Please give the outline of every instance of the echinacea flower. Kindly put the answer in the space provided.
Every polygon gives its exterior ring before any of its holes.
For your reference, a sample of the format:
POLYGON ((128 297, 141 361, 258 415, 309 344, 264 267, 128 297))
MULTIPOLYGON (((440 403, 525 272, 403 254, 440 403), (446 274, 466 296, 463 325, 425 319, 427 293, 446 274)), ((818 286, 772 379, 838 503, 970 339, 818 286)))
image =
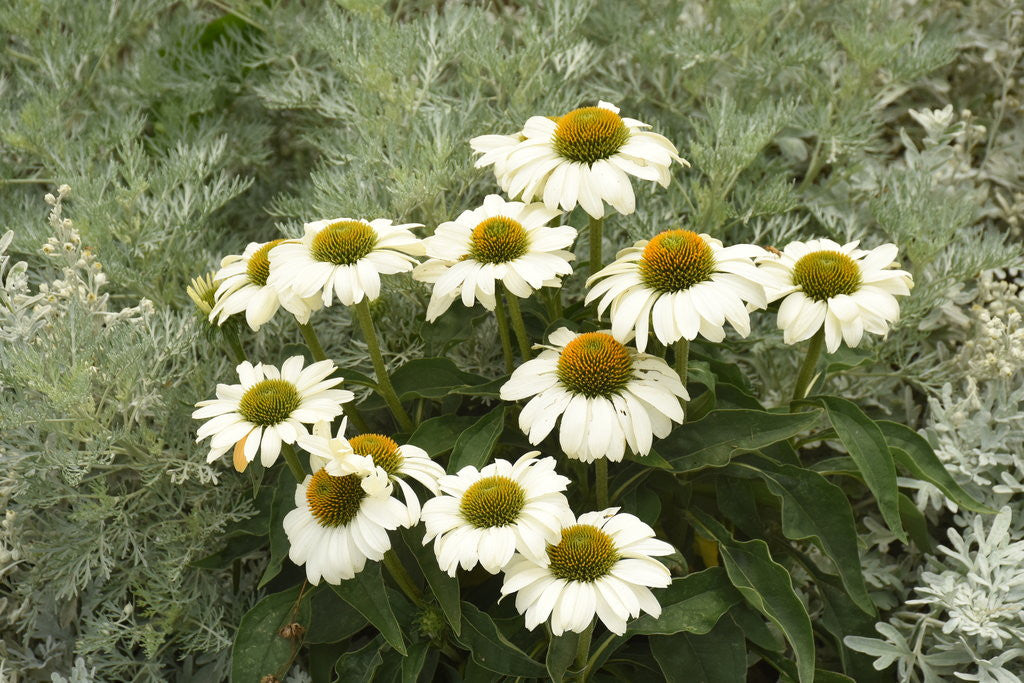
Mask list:
POLYGON ((538 444, 550 433, 558 420, 560 446, 569 457, 589 462, 602 458, 620 462, 627 446, 635 453, 648 454, 654 437, 663 438, 671 431, 673 422, 682 423, 685 415, 679 399, 688 400, 689 396, 675 371, 662 359, 627 347, 606 332, 574 333, 563 326, 549 336, 550 346, 544 346, 539 356, 519 366, 500 390, 500 398, 511 401, 532 397, 520 413, 519 426, 532 444, 538 444))
POLYGON ((561 527, 574 517, 563 494, 570 480, 556 473, 554 458, 547 457, 537 458, 539 451, 533 451, 522 456, 513 464, 501 458, 479 470, 468 465, 454 475, 446 475, 439 480, 441 495, 426 501, 421 516, 426 526, 425 545, 433 539, 435 552, 440 568, 454 577, 459 566, 468 571, 478 564, 494 575, 507 564, 516 552, 533 557, 543 556, 546 544, 556 540, 561 527))
POLYGON ((642 129, 651 127, 635 119, 620 117, 618 108, 602 100, 598 105, 576 109, 560 117, 532 116, 517 136, 480 136, 469 141, 474 150, 484 155, 476 162, 477 168, 493 164, 497 181, 507 195, 529 201, 539 197, 549 209, 561 208, 570 212, 578 203, 592 218, 604 217, 606 202, 621 214, 632 214, 635 209, 635 196, 629 177, 633 176, 668 187, 672 161, 689 166, 678 154, 676 147, 665 137, 642 129), (522 137, 521 141, 513 144, 514 137, 522 137))
POLYGON ((241 255, 229 255, 222 259, 220 268, 213 278, 220 282, 215 293, 215 304, 209 314, 210 321, 222 325, 230 316, 243 311, 249 327, 255 331, 272 318, 281 307, 292 313, 301 324, 307 323, 312 312, 321 306, 318 297, 301 297, 268 284, 270 270, 269 251, 288 240, 279 239, 264 243, 250 243, 241 255))
POLYGON ((388 532, 406 525, 408 514, 407 507, 391 495, 393 490, 385 472, 371 465, 342 476, 331 475, 326 468, 320 469, 296 486, 295 499, 296 508, 285 516, 283 524, 290 545, 289 557, 297 565, 305 565, 307 578, 314 586, 322 579, 333 584, 352 578, 363 569, 367 560, 380 561, 392 546, 388 532))
POLYGON ((766 305, 765 291, 759 282, 761 274, 752 259, 768 252, 755 245, 741 244, 725 247, 719 240, 688 230, 669 230, 620 251, 616 260, 588 279, 587 304, 599 298, 598 316, 610 307, 612 335, 621 341, 635 335, 637 349, 646 350, 651 325, 657 339, 667 346, 681 339, 692 340, 699 334, 710 341, 719 342, 724 339, 726 321, 744 338, 751 332, 747 304, 763 309, 766 305))
POLYGON ((207 273, 206 275, 193 278, 186 288, 186 293, 203 316, 209 316, 216 302, 215 295, 218 283, 214 278, 214 273, 207 273))
MULTIPOLYGON (((438 480, 445 475, 444 468, 430 459, 425 450, 410 444, 400 445, 392 438, 379 434, 367 433, 349 438, 349 443, 355 455, 369 457, 374 465, 386 472, 391 482, 396 483, 401 488, 408 514, 406 526, 415 525, 420 520, 421 510, 419 499, 414 491, 404 479, 408 478, 416 480, 436 496, 439 491, 438 480)), ((331 471, 330 463, 327 471, 331 471)))
POLYGON ((374 300, 380 295, 381 275, 410 271, 418 261, 412 257, 424 254, 422 243, 409 229, 421 224, 394 225, 388 219, 362 220, 341 218, 316 221, 305 225, 305 235, 299 240, 286 241, 273 249, 268 283, 282 291, 289 291, 301 298, 319 296, 324 306, 330 306, 335 296, 341 304, 348 306, 360 303, 363 299, 374 300))
POLYGON ((433 235, 422 240, 429 260, 417 266, 413 273, 414 279, 434 284, 426 320, 433 322, 459 297, 468 308, 478 301, 489 310, 495 310, 496 284, 500 281, 512 295, 524 298, 543 286, 560 286, 559 277, 572 273, 570 262, 575 256, 565 249, 571 246, 576 236, 576 230, 569 226, 547 227, 547 223, 561 214, 560 210, 547 208, 541 203, 506 202, 498 195, 491 194, 478 209, 464 211, 456 220, 440 224, 433 235))
POLYGON ((842 245, 828 239, 818 239, 805 242, 791 242, 777 255, 764 256, 758 260, 769 301, 783 299, 779 308, 777 322, 786 344, 793 344, 811 337, 823 328, 825 345, 829 352, 834 352, 844 340, 849 347, 857 347, 865 332, 886 335, 890 325, 899 319, 899 305, 895 297, 909 295, 914 280, 908 272, 894 267, 898 249, 894 244, 884 244, 871 250, 858 249, 859 240, 842 245))
POLYGON ((631 514, 619 513, 616 507, 599 512, 585 513, 562 529, 558 540, 548 545, 545 555, 538 559, 518 554, 504 571, 505 577, 501 592, 504 597, 516 592, 515 607, 525 618, 525 626, 530 630, 549 619, 552 632, 556 637, 566 631, 581 633, 588 628, 596 615, 613 634, 625 634, 627 620, 645 612, 656 618, 661 615, 661 606, 650 589, 670 586, 671 580, 669 569, 653 557, 671 555, 674 551, 671 545, 655 538, 652 528, 631 514))
POLYGON ((336 368, 333 362, 324 360, 303 368, 303 356, 292 356, 280 368, 260 363, 253 365, 246 361, 236 367, 241 384, 217 384, 216 399, 200 401, 191 417, 208 420, 197 430, 197 442, 212 436, 207 462, 212 462, 234 446, 235 452, 235 467, 240 471, 260 453, 263 466, 271 466, 278 458, 282 442, 292 444, 307 431, 305 425, 331 420, 342 412, 342 404, 354 399, 352 392, 333 388, 343 381, 341 377, 330 377, 336 368))

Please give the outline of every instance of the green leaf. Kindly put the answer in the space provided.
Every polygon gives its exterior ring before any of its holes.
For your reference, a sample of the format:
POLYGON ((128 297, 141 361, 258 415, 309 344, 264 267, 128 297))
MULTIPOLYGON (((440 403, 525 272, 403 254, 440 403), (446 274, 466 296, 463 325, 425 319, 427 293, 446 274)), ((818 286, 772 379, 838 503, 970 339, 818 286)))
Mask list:
MULTIPOLYGON (((786 643, 782 635, 776 629, 771 629, 762 614, 750 607, 747 603, 743 602, 733 607, 730 611, 729 615, 741 629, 745 635, 747 640, 763 650, 771 652, 783 652, 786 648, 786 643)), ((854 608, 858 614, 865 616, 859 609, 854 608)))
POLYGON ((480 418, 469 428, 459 435, 453 447, 448 466, 450 472, 455 473, 465 466, 470 465, 479 468, 490 461, 491 454, 504 428, 505 406, 502 404, 480 418))
POLYGON ((789 438, 810 428, 819 420, 821 414, 816 411, 793 413, 771 413, 763 411, 740 409, 713 410, 699 421, 682 425, 658 443, 658 452, 678 471, 690 471, 711 467, 723 467, 738 453, 753 451, 789 438))
POLYGON ((856 463, 866 485, 874 496, 886 524, 896 537, 905 543, 907 539, 899 513, 898 492, 895 465, 882 431, 857 405, 845 399, 828 396, 814 396, 806 402, 822 404, 841 442, 856 463))
POLYGON ((462 633, 456 637, 459 643, 471 652, 473 661, 485 669, 508 676, 540 678, 546 677, 547 671, 545 667, 531 658, 507 639, 499 630, 490 617, 471 603, 463 602, 462 608, 463 618, 462 633))
POLYGON ((630 460, 644 465, 651 468, 660 469, 673 470, 673 465, 663 458, 657 450, 659 444, 655 444, 647 454, 643 455, 630 453, 626 458, 630 460))
POLYGON ((955 480, 935 454, 929 443, 919 434, 907 426, 892 421, 878 421, 876 422, 891 450, 896 461, 916 478, 933 484, 951 500, 961 507, 972 511, 996 515, 997 511, 982 504, 967 493, 955 480))
POLYGON ((707 537, 718 541, 720 553, 729 578, 750 605, 762 613, 780 629, 792 647, 796 656, 800 682, 814 680, 815 644, 809 615, 793 588, 790 574, 784 567, 773 560, 766 543, 761 540, 737 541, 718 521, 694 509, 689 515, 698 531, 707 537))
POLYGON ((651 651, 663 674, 667 683, 733 683, 746 680, 746 649, 744 633, 729 617, 723 619, 709 632, 703 635, 684 632, 671 636, 661 636, 650 638, 651 651))
POLYGON ((490 382, 489 378, 462 371, 448 358, 425 358, 410 361, 396 370, 391 377, 392 383, 401 400, 405 401, 415 398, 441 398, 449 394, 456 388, 484 384, 490 382))
POLYGON ((875 614, 875 608, 868 594, 860 568, 860 559, 853 511, 844 492, 819 474, 803 468, 777 464, 766 458, 754 458, 751 469, 764 479, 770 491, 782 500, 782 530, 786 537, 792 540, 812 539, 832 559, 842 581, 854 602, 868 614, 875 614))
POLYGON ((267 596, 261 600, 242 617, 233 642, 231 657, 231 682, 242 683, 260 680, 263 676, 274 675, 283 679, 286 668, 292 657, 294 642, 280 635, 280 630, 289 623, 296 622, 307 626, 309 622, 309 602, 301 592, 302 586, 296 586, 285 591, 267 596))
POLYGON ((549 678, 554 683, 562 683, 569 668, 573 665, 579 640, 579 634, 567 631, 560 636, 551 636, 547 650, 545 662, 549 678))
POLYGON ((755 538, 763 535, 763 524, 757 505, 757 498, 759 491, 766 488, 763 483, 750 479, 742 479, 730 476, 716 477, 715 484, 716 502, 719 510, 732 524, 750 537, 755 538))
POLYGON ((237 533, 227 537, 224 547, 220 550, 208 556, 199 559, 191 563, 191 566, 206 569, 222 569, 229 566, 234 559, 244 556, 263 548, 266 542, 264 537, 256 536, 246 533, 237 533))
POLYGON ((662 607, 662 614, 658 619, 646 614, 629 624, 628 634, 649 634, 670 635, 682 632, 705 634, 712 630, 723 614, 742 599, 734 588, 724 570, 717 566, 673 580, 672 585, 657 594, 662 607))
POLYGON ((270 512, 269 533, 270 557, 258 586, 260 589, 279 574, 290 547, 283 525, 284 518, 295 506, 294 500, 296 488, 296 484, 290 472, 280 472, 274 489, 273 502, 270 512))
POLYGON ((394 649, 404 656, 408 653, 402 635, 402 630, 395 616, 387 596, 379 563, 367 563, 366 567, 352 579, 346 580, 337 585, 331 585, 332 590, 340 597, 363 615, 381 634, 394 649))
POLYGON ((824 574, 810 557, 794 549, 791 551, 802 558, 802 564, 814 577, 814 585, 821 599, 823 609, 818 621, 834 638, 845 672, 861 683, 873 683, 885 680, 885 676, 872 667, 872 658, 852 650, 845 645, 844 638, 849 635, 870 636, 875 634, 874 625, 876 618, 865 614, 858 606, 853 603, 849 596, 832 577, 824 574))
POLYGON ((425 641, 411 645, 409 655, 401 660, 401 679, 402 683, 416 683, 430 650, 430 643, 425 641))
POLYGON ((472 416, 446 415, 426 420, 420 424, 406 442, 419 447, 426 451, 431 458, 435 458, 451 449, 458 436, 476 422, 476 418, 472 416))
POLYGON ((331 590, 322 584, 310 598, 311 614, 309 626, 305 635, 304 642, 310 644, 335 643, 346 639, 365 627, 368 623, 365 617, 331 590))
POLYGON ((360 648, 343 654, 338 659, 335 665, 336 681, 343 683, 362 681, 368 683, 374 679, 374 675, 383 662, 382 652, 387 646, 383 637, 379 634, 360 648))
POLYGON ((921 552, 935 553, 936 549, 934 541, 928 529, 925 517, 912 500, 900 491, 898 497, 899 507, 901 518, 910 538, 921 552))
POLYGON ((468 308, 464 306, 453 306, 432 323, 423 320, 419 327, 419 335, 426 342, 433 353, 443 353, 455 344, 469 338, 473 335, 473 327, 476 322, 492 314, 482 308, 468 308))
POLYGON ((422 544, 422 530, 416 527, 412 529, 406 529, 401 532, 402 539, 417 563, 437 601, 456 635, 460 634, 461 630, 462 618, 459 581, 457 577, 451 577, 439 567, 436 557, 431 546, 422 544))

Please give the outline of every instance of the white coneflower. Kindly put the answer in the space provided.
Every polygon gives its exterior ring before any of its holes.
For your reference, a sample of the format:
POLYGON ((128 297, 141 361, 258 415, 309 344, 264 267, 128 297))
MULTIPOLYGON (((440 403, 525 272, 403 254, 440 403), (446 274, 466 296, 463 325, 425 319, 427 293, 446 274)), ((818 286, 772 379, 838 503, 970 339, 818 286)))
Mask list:
POLYGON ((668 186, 672 161, 690 165, 678 155, 676 147, 663 136, 644 130, 650 126, 634 119, 620 117, 618 107, 603 101, 596 106, 579 108, 559 117, 534 116, 528 119, 518 136, 481 136, 469 141, 473 149, 483 155, 477 162, 478 167, 493 165, 498 183, 509 197, 520 197, 527 202, 540 197, 548 208, 570 211, 578 204, 593 218, 604 217, 606 202, 621 214, 634 213, 635 197, 629 176, 657 182, 664 187, 668 186), (521 137, 522 141, 512 144, 511 137, 521 137))
POLYGON ((710 341, 719 342, 725 338, 725 321, 744 337, 751 332, 747 304, 763 309, 767 302, 759 271, 752 259, 768 252, 754 245, 742 244, 724 247, 719 240, 687 230, 669 230, 620 251, 616 260, 588 279, 587 304, 599 298, 598 316, 610 307, 612 334, 621 341, 636 335, 636 347, 642 351, 646 348, 652 323, 655 336, 667 346, 681 339, 692 340, 699 334, 710 341))
POLYGON ((409 444, 400 445, 389 437, 379 434, 363 434, 346 439, 344 435, 348 420, 344 417, 335 437, 331 435, 329 422, 317 423, 309 436, 300 436, 299 443, 310 455, 310 466, 314 470, 324 467, 330 475, 341 476, 375 468, 386 474, 385 481, 398 483, 402 490, 408 512, 407 519, 402 526, 413 526, 419 521, 421 508, 418 497, 404 479, 411 478, 421 483, 434 495, 438 494, 438 479, 446 474, 444 469, 432 460, 423 449, 409 444))
POLYGON ((320 306, 319 297, 301 297, 267 284, 270 271, 269 251, 287 240, 279 239, 264 243, 250 243, 241 255, 229 255, 222 259, 220 268, 214 276, 219 283, 215 295, 215 304, 209 314, 210 321, 222 325, 230 316, 243 311, 249 327, 255 331, 272 318, 279 308, 283 307, 295 316, 301 325, 307 323, 312 312, 320 306))
POLYGON ((274 366, 244 362, 236 367, 241 383, 235 385, 217 384, 217 398, 199 402, 192 418, 208 420, 197 430, 197 442, 212 436, 207 459, 210 463, 234 446, 236 469, 243 470, 259 451, 263 466, 271 466, 279 455, 282 443, 295 443, 299 436, 307 433, 305 425, 331 420, 342 412, 342 404, 355 398, 352 392, 333 388, 343 380, 339 377, 330 377, 336 368, 333 362, 324 360, 303 368, 303 356, 294 356, 285 361, 280 370, 274 366))
POLYGON ((606 332, 576 333, 562 327, 549 336, 550 345, 538 357, 519 366, 500 390, 501 399, 512 401, 532 397, 520 413, 519 425, 532 444, 538 444, 549 434, 560 417, 559 434, 560 447, 569 457, 588 462, 603 458, 613 461, 621 460, 627 445, 634 453, 647 454, 655 436, 662 438, 671 431, 673 422, 683 423, 684 415, 680 400, 689 397, 679 377, 664 360, 626 347, 606 332))
POLYGON ((610 508, 603 511, 584 514, 561 530, 560 539, 547 547, 545 556, 539 559, 518 554, 504 571, 505 579, 501 591, 503 596, 516 593, 515 607, 525 618, 525 626, 531 630, 550 618, 551 631, 556 637, 566 631, 581 633, 588 628, 596 615, 613 634, 625 634, 627 620, 645 612, 656 618, 661 615, 661 606, 650 589, 670 586, 670 571, 653 557, 669 555, 674 551, 671 545, 655 538, 651 527, 632 515, 618 512, 618 508, 610 508))
POLYGON ((572 272, 570 262, 575 256, 565 249, 571 246, 577 231, 569 226, 546 227, 547 223, 561 214, 560 210, 547 208, 541 203, 506 202, 498 195, 491 194, 478 209, 465 211, 457 219, 439 225, 434 235, 423 240, 429 260, 414 269, 412 278, 434 284, 427 314, 428 321, 434 321, 459 297, 465 306, 473 306, 477 300, 489 310, 494 310, 496 303, 496 283, 500 282, 515 296, 525 298, 543 286, 560 286, 559 278, 572 272))
POLYGON ((908 272, 895 268, 898 249, 894 244, 885 244, 868 251, 858 249, 858 240, 842 245, 828 239, 819 239, 806 242, 795 241, 787 245, 780 255, 766 256, 758 260, 770 301, 784 298, 779 308, 777 324, 783 330, 785 343, 793 344, 811 337, 823 328, 825 345, 829 352, 834 352, 844 340, 849 347, 856 347, 860 342, 864 332, 886 335, 890 324, 899 319, 899 305, 895 297, 909 295, 914 280, 908 272))
MULTIPOLYGON (((408 444, 400 445, 392 438, 379 434, 363 434, 349 438, 349 443, 355 455, 369 457, 374 465, 386 472, 390 480, 398 484, 401 489, 408 512, 405 526, 413 526, 420 520, 421 510, 419 499, 414 491, 404 480, 408 478, 416 480, 436 496, 439 491, 438 480, 445 475, 444 468, 430 459, 424 449, 408 444)), ((333 473, 331 464, 327 464, 327 470, 333 473)))
POLYGON ((212 272, 205 275, 193 278, 186 288, 186 293, 203 316, 209 316, 216 302, 215 294, 217 289, 217 283, 212 272))
POLYGON ((459 566, 468 571, 478 564, 491 573, 498 573, 509 561, 515 552, 534 557, 542 556, 547 544, 557 539, 559 530, 573 516, 563 493, 570 479, 555 473, 555 460, 549 457, 537 458, 540 452, 534 451, 521 456, 514 465, 501 458, 479 470, 471 466, 464 467, 456 475, 447 475, 438 480, 442 495, 426 501, 421 512, 426 527, 425 544, 433 540, 438 563, 443 570, 454 576, 459 566))
POLYGON ((363 569, 367 560, 380 561, 392 546, 388 532, 406 524, 408 513, 406 506, 392 496, 392 487, 384 471, 371 465, 343 476, 333 476, 325 468, 318 470, 296 487, 295 500, 296 508, 286 515, 283 524, 290 545, 289 556, 294 563, 305 566, 307 578, 314 586, 322 579, 333 584, 352 578, 363 569))
POLYGON ((301 240, 287 241, 275 247, 271 256, 269 283, 283 291, 290 291, 300 297, 319 296, 325 306, 331 305, 334 296, 344 305, 354 305, 366 299, 373 300, 380 295, 381 275, 410 271, 418 261, 412 257, 424 254, 422 243, 409 229, 421 224, 394 225, 388 219, 362 220, 340 218, 305 223, 305 233, 301 240))

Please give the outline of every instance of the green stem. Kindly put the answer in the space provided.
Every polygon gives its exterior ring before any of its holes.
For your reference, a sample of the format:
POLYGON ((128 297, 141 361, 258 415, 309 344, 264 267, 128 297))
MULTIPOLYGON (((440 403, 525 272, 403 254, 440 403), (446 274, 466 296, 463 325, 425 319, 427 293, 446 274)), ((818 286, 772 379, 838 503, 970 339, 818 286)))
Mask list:
POLYGON ((289 468, 296 480, 300 484, 304 481, 306 474, 292 445, 287 443, 282 443, 281 447, 281 451, 289 468))
POLYGON ((620 498, 626 491, 630 485, 637 481, 647 477, 653 470, 649 468, 646 468, 631 477, 614 491, 611 496, 609 503, 612 503, 620 498))
POLYGON ((801 399, 805 397, 814 377, 816 367, 824 342, 824 326, 811 337, 807 350, 807 353, 801 366, 799 372, 794 389, 793 396, 793 400, 801 399))
POLYGON ((502 293, 498 290, 495 295, 495 314, 498 326, 499 334, 501 340, 503 356, 507 372, 510 373, 514 370, 514 353, 512 348, 510 331, 508 317, 502 293))
POLYGON ((579 680, 585 682, 596 665, 598 660, 603 653, 619 637, 614 634, 609 634, 605 639, 594 651, 587 662, 585 669, 580 674, 579 680))
POLYGON ((315 361, 327 360, 327 357, 319 341, 317 334, 311 324, 307 322, 304 324, 299 324, 299 328, 315 361))
POLYGON ((388 405, 403 431, 412 432, 414 428, 413 422, 401 404, 391 382, 388 372, 381 353, 368 302, 365 298, 354 306, 355 311, 374 366, 379 393, 388 405))
POLYGON ((605 458, 598 458, 595 463, 595 481, 596 503, 598 510, 603 510, 608 507, 608 460, 605 458))
POLYGON ((592 276, 598 272, 602 267, 603 218, 596 218, 590 217, 589 222, 589 248, 590 252, 589 269, 589 275, 592 276))
POLYGON ((579 635, 575 663, 575 668, 581 672, 578 681, 584 683, 588 674, 586 668, 595 622, 592 620, 589 626, 579 635))
POLYGON ((682 382, 685 388, 687 382, 688 366, 689 340, 681 338, 674 343, 675 356, 674 361, 674 367, 682 382))
MULTIPOLYGON (((328 359, 319 340, 315 329, 310 322, 305 324, 299 324, 299 328, 305 340, 307 347, 315 361, 322 361, 328 359)), ((362 433, 366 433, 370 432, 370 428, 355 405, 348 403, 342 405, 344 413, 357 429, 362 433)))
POLYGON ((399 587, 414 604, 421 605, 423 601, 421 592, 412 579, 393 550, 388 550, 384 557, 383 562, 385 566, 399 587))
POLYGON ((230 321, 228 324, 220 328, 224 337, 233 353, 237 362, 242 363, 247 359, 237 332, 230 321))
POLYGON ((531 357, 531 352, 530 345, 521 311, 517 297, 513 294, 506 291, 504 293, 507 301, 512 327, 515 333, 519 348, 523 361, 528 361, 531 357))

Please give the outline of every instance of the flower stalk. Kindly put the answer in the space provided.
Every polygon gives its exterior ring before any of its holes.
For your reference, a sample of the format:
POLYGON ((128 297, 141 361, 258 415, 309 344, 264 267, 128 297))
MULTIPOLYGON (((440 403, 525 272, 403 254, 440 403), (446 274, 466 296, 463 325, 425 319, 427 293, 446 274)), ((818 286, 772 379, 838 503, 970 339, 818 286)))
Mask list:
POLYGON ((597 509, 602 510, 608 507, 608 460, 605 458, 599 458, 595 463, 595 494, 597 509))
POLYGON ((381 353, 368 301, 365 298, 353 306, 355 311, 374 366, 377 383, 377 389, 387 404, 402 430, 409 432, 413 431, 414 425, 410 417, 403 407, 394 389, 381 353))
POLYGON ((794 387, 793 400, 798 400, 805 397, 814 377, 816 366, 824 344, 824 326, 810 338, 806 355, 800 368, 798 376, 794 387))
POLYGON ((510 293, 506 290, 502 292, 502 297, 506 299, 512 325, 523 361, 528 361, 531 357, 531 351, 529 339, 527 334, 518 299, 515 295, 510 293))
POLYGON ((408 573, 393 549, 388 551, 384 556, 383 563, 399 587, 413 603, 419 605, 423 604, 422 594, 408 573))
POLYGON ((575 668, 581 671, 579 682, 584 683, 587 672, 586 668, 594 629, 596 621, 591 621, 590 625, 579 635, 577 646, 577 651, 575 661, 575 668))
POLYGON ((674 368, 685 388, 687 382, 688 370, 689 340, 681 338, 674 343, 674 368))
POLYGON ((602 260, 603 230, 604 219, 590 217, 589 222, 589 275, 593 277, 603 266, 602 260))
MULTIPOLYGON (((300 322, 299 327, 308 348, 315 361, 327 360, 326 354, 311 323, 301 324, 300 322)), ((345 403, 342 407, 346 416, 352 421, 353 425, 363 433, 371 431, 367 423, 357 408, 351 403, 345 403)))
POLYGON ((246 360, 246 356, 237 332, 232 323, 229 323, 220 327, 223 335, 237 363, 241 363, 246 360))
POLYGON ((308 322, 304 324, 299 323, 299 328, 310 351, 314 359, 317 361, 325 360, 327 357, 320 343, 317 335, 311 323, 308 322))
POLYGON ((504 298, 500 292, 496 292, 495 301, 495 314, 502 346, 503 357, 507 373, 512 373, 514 367, 514 353, 512 348, 510 327, 507 313, 504 298))

